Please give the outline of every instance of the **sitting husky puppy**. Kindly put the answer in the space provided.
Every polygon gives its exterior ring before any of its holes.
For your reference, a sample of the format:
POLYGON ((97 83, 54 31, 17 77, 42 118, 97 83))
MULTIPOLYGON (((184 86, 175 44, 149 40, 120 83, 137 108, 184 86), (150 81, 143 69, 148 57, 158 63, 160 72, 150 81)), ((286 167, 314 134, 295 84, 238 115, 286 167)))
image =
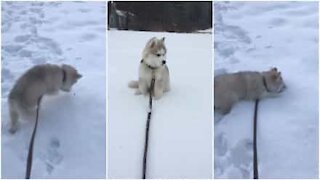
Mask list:
POLYGON ((231 74, 225 74, 217 76, 214 79, 215 86, 214 87, 214 105, 215 109, 224 114, 228 113, 231 109, 234 103, 235 103, 242 99, 251 100, 261 99, 261 98, 280 93, 285 89, 285 85, 283 80, 281 76, 281 72, 278 72, 276 68, 272 68, 271 70, 260 73, 261 72, 253 72, 249 71, 239 72, 231 74))
POLYGON ((162 97, 164 93, 170 90, 170 85, 169 72, 168 68, 166 64, 166 53, 167 51, 164 42, 166 38, 158 39, 153 36, 147 43, 142 53, 142 59, 140 63, 139 70, 139 81, 133 81, 129 82, 129 88, 136 88, 136 95, 141 94, 148 95, 152 79, 155 78, 153 93, 154 99, 158 99, 162 97))
POLYGON ((16 82, 8 97, 9 108, 10 118, 11 118, 10 125, 10 132, 13 133, 17 130, 19 115, 24 114, 34 114, 37 107, 37 103, 40 97, 46 94, 52 94, 56 93, 60 90, 68 92, 71 90, 72 85, 76 83, 78 79, 82 77, 75 68, 69 65, 64 65, 60 66, 51 64, 46 64, 42 65, 37 65, 33 67, 23 74, 16 82))

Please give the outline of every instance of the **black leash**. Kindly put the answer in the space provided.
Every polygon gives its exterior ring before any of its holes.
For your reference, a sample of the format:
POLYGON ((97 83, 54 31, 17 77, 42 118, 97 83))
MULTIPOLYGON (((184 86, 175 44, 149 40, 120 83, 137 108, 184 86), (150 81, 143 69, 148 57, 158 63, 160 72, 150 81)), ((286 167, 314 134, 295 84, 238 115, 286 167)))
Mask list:
POLYGON ((254 124, 253 131, 253 178, 255 179, 259 179, 258 170, 258 162, 257 145, 257 118, 258 108, 259 100, 258 98, 255 102, 254 118, 253 123, 254 124))
POLYGON ((145 143, 144 151, 143 162, 143 174, 142 179, 146 179, 147 162, 148 145, 149 135, 149 130, 151 117, 152 111, 152 98, 154 86, 155 80, 155 79, 153 76, 151 83, 149 91, 149 109, 147 119, 146 126, 145 143))
POLYGON ((25 179, 30 179, 31 173, 32 164, 33 156, 33 151, 34 141, 37 129, 38 120, 39 114, 40 104, 42 97, 42 96, 38 99, 37 106, 36 115, 36 119, 34 128, 29 145, 28 157, 27 158, 26 172, 25 179))

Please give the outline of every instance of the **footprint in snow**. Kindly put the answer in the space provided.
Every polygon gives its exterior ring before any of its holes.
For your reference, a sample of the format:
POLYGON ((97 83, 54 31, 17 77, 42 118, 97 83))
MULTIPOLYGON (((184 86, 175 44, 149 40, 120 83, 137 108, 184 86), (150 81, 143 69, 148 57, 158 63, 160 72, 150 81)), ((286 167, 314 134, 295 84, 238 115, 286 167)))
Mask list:
POLYGON ((86 13, 92 11, 89 9, 80 9, 78 10, 82 13, 86 13))
POLYGON ((26 42, 31 39, 31 35, 19 35, 15 37, 14 40, 14 41, 18 43, 22 43, 26 42))
POLYGON ((82 58, 81 57, 77 57, 74 59, 78 60, 82 60, 82 58))
POLYGON ((87 33, 88 34, 84 34, 81 38, 82 41, 90 41, 96 39, 96 35, 95 34, 87 33))
POLYGON ((44 47, 48 49, 49 49, 50 52, 54 54, 61 55, 63 54, 62 50, 59 44, 52 39, 44 37, 37 37, 37 39, 36 40, 40 47, 44 47))
POLYGON ((2 47, 3 51, 8 52, 10 54, 15 54, 24 47, 20 45, 5 45, 3 46, 2 47))
POLYGON ((234 166, 236 168, 241 172, 242 176, 241 178, 250 178, 252 170, 252 164, 253 158, 252 149, 253 147, 252 140, 248 139, 243 139, 237 143, 235 147, 230 150, 231 157, 230 160, 234 166))
POLYGON ((55 166, 59 165, 62 161, 63 160, 63 156, 61 155, 60 148, 61 144, 59 139, 55 137, 53 137, 52 139, 51 137, 49 144, 47 148, 47 153, 44 158, 44 159, 46 166, 47 173, 50 174, 51 174, 53 170, 54 172, 55 166))
POLYGON ((215 176, 221 176, 223 173, 225 177, 231 178, 243 178, 247 179, 251 177, 252 173, 252 140, 248 139, 244 139, 239 141, 234 147, 228 147, 227 139, 224 133, 221 133, 215 136, 214 149, 215 147, 215 176))
POLYGON ((11 80, 15 77, 14 76, 11 71, 7 68, 3 67, 1 71, 2 73, 2 77, 1 82, 3 82, 5 80, 11 80))
POLYGON ((225 133, 221 133, 214 137, 214 138, 215 156, 222 156, 226 155, 227 149, 228 151, 227 140, 225 136, 225 133))

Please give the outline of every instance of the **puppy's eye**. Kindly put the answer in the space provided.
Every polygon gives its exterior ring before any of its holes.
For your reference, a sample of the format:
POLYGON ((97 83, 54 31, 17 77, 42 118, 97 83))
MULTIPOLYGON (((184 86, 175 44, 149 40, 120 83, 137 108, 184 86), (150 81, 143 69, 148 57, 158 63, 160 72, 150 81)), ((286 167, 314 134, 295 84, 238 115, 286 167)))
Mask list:
POLYGON ((158 54, 155 55, 158 57, 160 57, 162 55, 158 53, 158 54))

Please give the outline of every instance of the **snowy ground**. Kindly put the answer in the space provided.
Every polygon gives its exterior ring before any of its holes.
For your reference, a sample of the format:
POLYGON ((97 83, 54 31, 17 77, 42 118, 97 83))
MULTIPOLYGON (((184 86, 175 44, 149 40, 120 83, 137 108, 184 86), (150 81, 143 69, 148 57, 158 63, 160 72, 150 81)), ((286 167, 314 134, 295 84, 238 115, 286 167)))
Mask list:
POLYGON ((148 104, 148 97, 134 95, 134 90, 127 88, 128 81, 138 79, 138 68, 141 58, 141 53, 147 41, 153 36, 160 37, 165 36, 168 51, 167 58, 171 79, 171 91, 159 100, 154 102, 150 133, 147 178, 212 178, 212 117, 211 104, 212 100, 211 69, 212 59, 211 34, 187 34, 165 33, 118 31, 108 31, 109 47, 108 57, 109 63, 109 127, 109 178, 142 178, 142 162, 148 104))
POLYGON ((2 178, 24 178, 28 144, 34 122, 25 122, 16 134, 12 135, 8 133, 8 115, 7 96, 15 80, 26 70, 34 65, 43 63, 70 64, 76 67, 83 76, 74 87, 71 93, 61 93, 56 96, 43 99, 40 112, 40 120, 35 145, 32 178, 105 178, 106 174, 105 159, 106 159, 105 118, 106 86, 105 82, 106 76, 105 65, 106 53, 105 2, 2 2, 2 97, 1 101, 2 109, 2 139, 1 143, 2 153, 2 178))
MULTIPOLYGON (((215 4, 215 70, 226 69, 229 73, 241 70, 253 70, 262 71, 274 66, 281 70, 288 88, 280 97, 262 100, 259 107, 258 132, 258 146, 259 172, 261 178, 318 178, 318 20, 318 2, 234 2, 230 3, 220 2, 215 4)), ((252 123, 254 102, 241 102, 234 107, 231 112, 215 123, 215 154, 215 178, 252 178, 252 123)))

